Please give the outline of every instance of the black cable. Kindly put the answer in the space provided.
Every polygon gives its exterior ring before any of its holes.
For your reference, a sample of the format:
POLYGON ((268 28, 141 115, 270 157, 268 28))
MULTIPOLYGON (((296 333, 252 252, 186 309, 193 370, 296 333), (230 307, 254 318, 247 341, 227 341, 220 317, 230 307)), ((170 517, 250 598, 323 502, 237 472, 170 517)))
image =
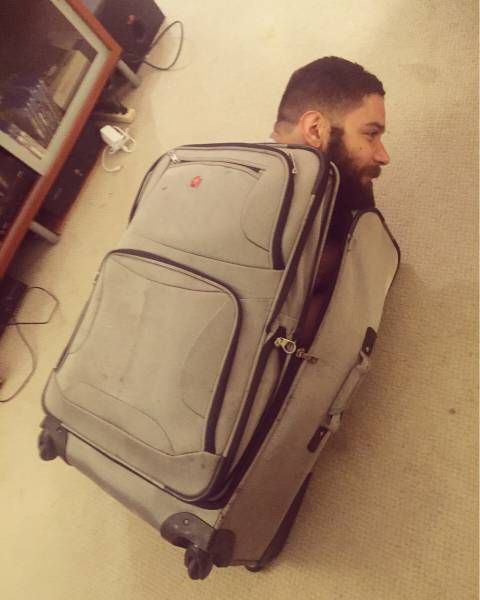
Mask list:
POLYGON ((44 288, 39 286, 29 286, 28 291, 34 289, 38 289, 44 292, 50 296, 54 301, 54 306, 47 320, 41 321, 25 321, 21 322, 17 321, 8 323, 7 327, 8 326, 29 325, 35 325, 48 324, 53 316, 53 315, 59 304, 58 298, 53 294, 44 288))
POLYGON ((19 325, 15 324, 20 337, 24 343, 27 347, 29 351, 31 359, 31 369, 27 377, 12 395, 4 399, 0 399, 0 403, 5 403, 9 402, 15 398, 25 387, 29 382, 33 375, 36 369, 37 365, 37 359, 33 350, 21 330, 19 325))
POLYGON ((183 46, 184 38, 184 32, 183 23, 178 20, 173 22, 156 37, 152 43, 149 50, 153 49, 156 45, 163 37, 174 25, 178 24, 180 27, 180 41, 178 49, 175 57, 171 64, 167 67, 160 67, 151 63, 148 61, 144 60, 143 63, 157 70, 166 71, 170 70, 176 63, 180 55, 183 46))
POLYGON ((31 379, 37 367, 37 358, 32 348, 21 329, 19 325, 39 325, 48 324, 53 316, 53 315, 59 304, 58 298, 53 294, 47 290, 39 286, 32 286, 27 290, 37 289, 41 290, 47 294, 53 299, 55 303, 48 319, 41 321, 28 321, 20 322, 16 321, 8 323, 7 326, 15 326, 20 337, 29 351, 31 359, 31 368, 29 373, 23 382, 12 395, 4 399, 0 399, 0 403, 6 403, 14 399, 25 387, 31 379))
POLYGON ((142 57, 140 57, 134 53, 128 52, 124 52, 123 56, 127 58, 130 62, 147 64, 150 67, 160 71, 168 71, 175 65, 180 55, 183 46, 184 38, 184 31, 183 22, 176 20, 163 30, 154 40, 148 49, 147 54, 152 50, 163 37, 173 26, 178 24, 180 27, 180 41, 178 49, 174 59, 167 67, 162 67, 149 62, 142 57))

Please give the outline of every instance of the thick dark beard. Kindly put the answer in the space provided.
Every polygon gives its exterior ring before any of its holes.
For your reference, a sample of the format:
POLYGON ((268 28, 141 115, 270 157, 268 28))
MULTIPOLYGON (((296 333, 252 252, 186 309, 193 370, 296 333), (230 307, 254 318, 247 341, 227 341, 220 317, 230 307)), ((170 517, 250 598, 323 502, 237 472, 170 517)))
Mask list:
POLYGON ((374 176, 379 172, 358 171, 353 164, 349 156, 343 140, 344 131, 342 128, 332 127, 330 141, 328 149, 328 158, 338 167, 340 175, 340 183, 337 198, 337 206, 350 211, 371 208, 375 207, 375 202, 373 190, 373 186, 371 181, 365 184, 361 182, 361 176, 367 174, 374 176))

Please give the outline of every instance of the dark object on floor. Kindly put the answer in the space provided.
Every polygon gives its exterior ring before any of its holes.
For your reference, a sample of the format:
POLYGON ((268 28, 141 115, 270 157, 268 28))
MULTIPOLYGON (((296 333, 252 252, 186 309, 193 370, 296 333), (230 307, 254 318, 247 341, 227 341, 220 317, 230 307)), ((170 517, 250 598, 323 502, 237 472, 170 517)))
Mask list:
POLYGON ((39 176, 30 168, 8 152, 0 147, 0 240, 6 235, 11 225, 15 219, 36 179, 39 176))
POLYGON ((123 49, 122 59, 133 71, 137 71, 149 50, 154 39, 165 19, 164 15, 153 0, 83 0, 84 3, 123 49))
POLYGON ((7 275, 0 281, 0 336, 2 335, 6 327, 14 314, 22 299, 27 289, 27 285, 26 284, 7 275))
POLYGON ((99 126, 92 121, 87 121, 70 154, 46 198, 42 206, 42 212, 46 211, 49 214, 58 217, 62 217, 74 201, 78 194, 85 180, 94 164, 103 145, 99 130, 99 126))

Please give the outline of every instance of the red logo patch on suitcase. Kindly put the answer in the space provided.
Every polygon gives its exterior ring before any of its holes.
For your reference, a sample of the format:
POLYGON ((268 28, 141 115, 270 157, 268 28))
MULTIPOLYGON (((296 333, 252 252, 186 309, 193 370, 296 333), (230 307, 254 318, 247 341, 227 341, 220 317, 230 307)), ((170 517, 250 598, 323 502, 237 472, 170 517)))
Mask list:
POLYGON ((199 187, 202 181, 202 177, 201 176, 197 176, 193 178, 190 184, 190 187, 195 188, 199 187))

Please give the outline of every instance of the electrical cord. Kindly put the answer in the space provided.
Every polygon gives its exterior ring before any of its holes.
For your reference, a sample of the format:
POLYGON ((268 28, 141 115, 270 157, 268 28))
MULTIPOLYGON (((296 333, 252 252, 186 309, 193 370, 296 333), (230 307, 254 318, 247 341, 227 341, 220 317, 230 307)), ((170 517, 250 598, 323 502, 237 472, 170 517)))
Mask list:
POLYGON ((36 370, 38 362, 37 358, 33 349, 26 338, 19 325, 39 325, 48 324, 51 320, 55 312, 59 305, 59 301, 57 297, 47 290, 39 286, 32 286, 28 288, 28 292, 33 289, 38 289, 46 293, 54 300, 54 305, 48 319, 41 321, 16 321, 8 323, 7 327, 15 326, 19 335, 29 352, 31 359, 31 365, 30 372, 22 383, 13 394, 6 398, 0 398, 0 403, 6 403, 12 400, 24 389, 31 379, 36 370))
POLYGON ((147 54, 152 50, 163 37, 173 26, 178 24, 180 28, 180 42, 174 60, 166 67, 156 65, 133 53, 129 52, 124 53, 128 60, 137 64, 143 63, 156 70, 163 71, 168 71, 175 65, 179 57, 183 46, 184 38, 184 31, 183 22, 176 20, 163 30, 154 40, 148 49, 147 54))
MULTIPOLYGON (((110 125, 100 130, 102 137, 107 144, 103 150, 102 155, 102 166, 105 171, 111 173, 120 171, 123 167, 123 165, 119 165, 110 167, 107 165, 106 158, 107 154, 112 156, 121 150, 128 153, 134 152, 136 145, 136 140, 128 133, 129 129, 123 130, 117 126, 112 126, 122 137, 121 141, 115 142, 108 138, 106 132, 104 138, 104 130, 112 129, 110 125), (115 145, 112 146, 108 145, 111 143, 115 145)), ((109 133, 111 139, 111 132, 110 134, 109 133)))
POLYGON ((154 47, 173 26, 177 24, 180 26, 180 41, 178 49, 176 55, 171 64, 166 67, 161 67, 150 62, 146 60, 143 60, 143 63, 157 70, 162 71, 167 71, 171 69, 176 63, 180 55, 183 46, 184 38, 184 30, 183 23, 177 19, 176 21, 172 22, 168 27, 159 34, 150 47, 150 51, 154 47))
POLYGON ((121 170, 122 167, 117 165, 112 167, 107 166, 106 161, 106 155, 108 154, 112 155, 115 153, 112 149, 107 146, 103 149, 102 156, 102 166, 105 171, 109 173, 117 172, 121 170))

